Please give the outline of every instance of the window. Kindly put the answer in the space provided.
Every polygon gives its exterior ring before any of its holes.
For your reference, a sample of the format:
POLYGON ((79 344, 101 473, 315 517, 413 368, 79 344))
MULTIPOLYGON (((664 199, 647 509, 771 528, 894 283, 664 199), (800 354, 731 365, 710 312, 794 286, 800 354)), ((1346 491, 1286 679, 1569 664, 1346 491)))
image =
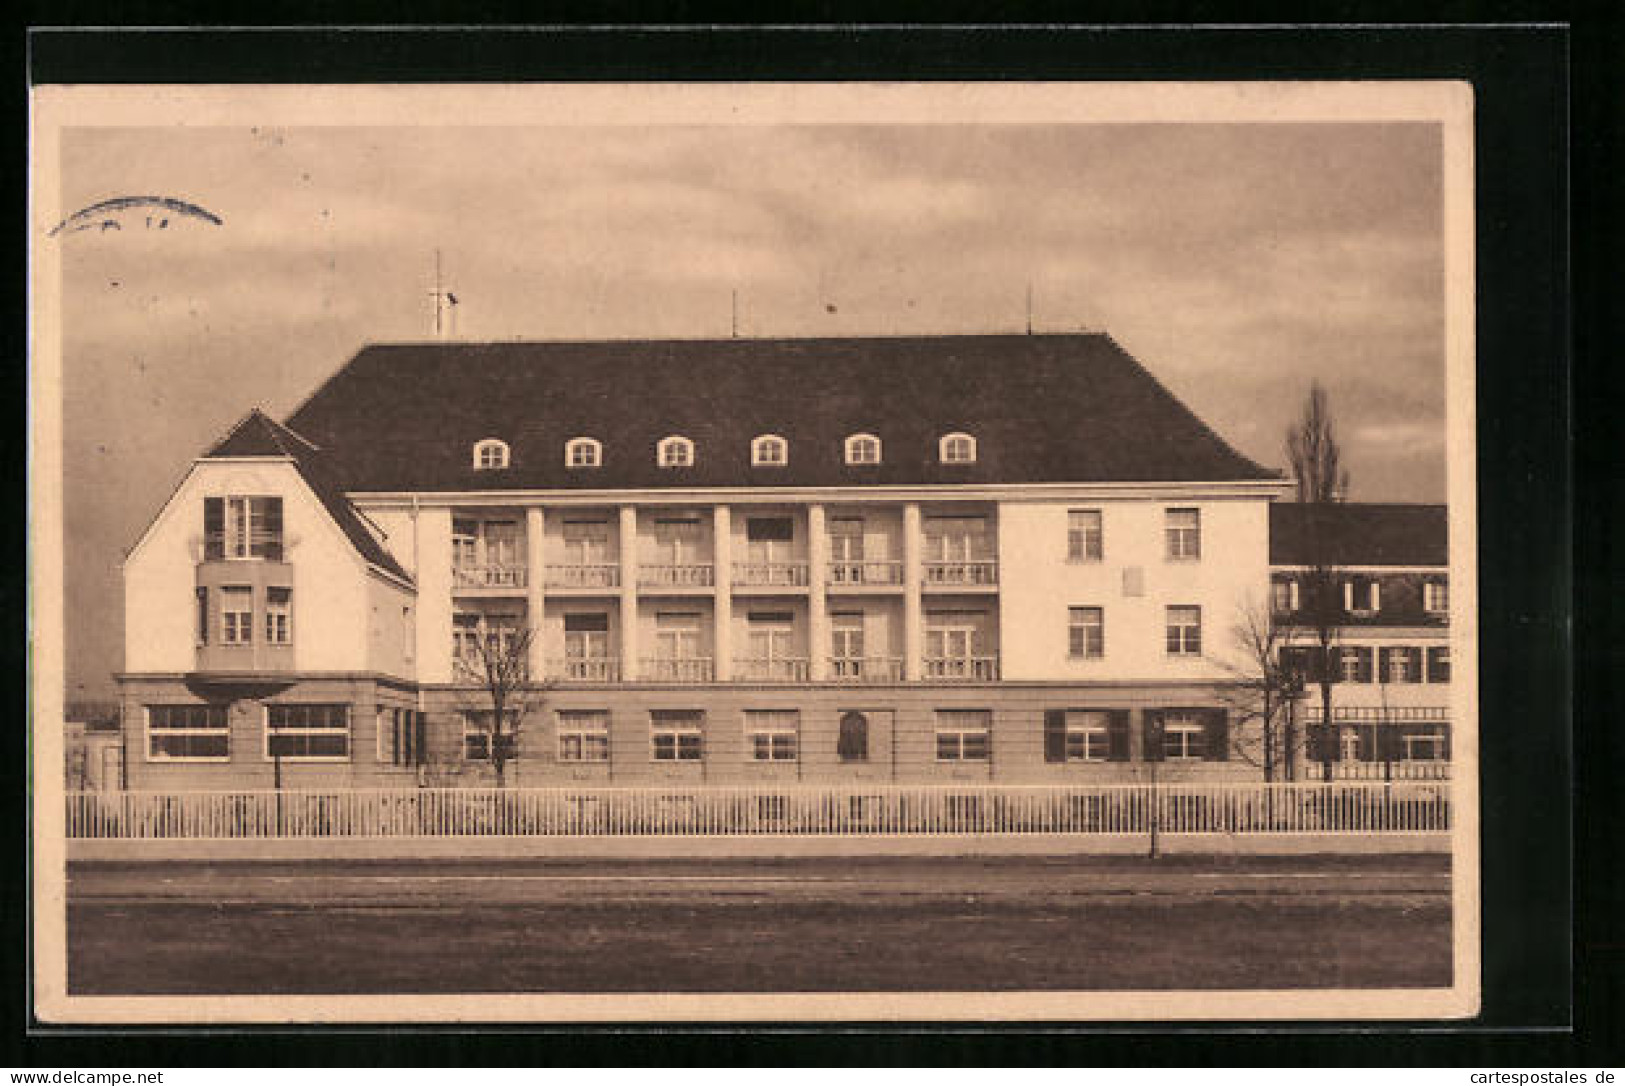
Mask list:
POLYGON ((662 660, 694 660, 702 658, 700 639, 701 633, 701 615, 697 612, 659 612, 656 616, 656 645, 657 657, 662 660))
POLYGON ((349 731, 348 706, 340 704, 275 704, 266 706, 266 757, 311 761, 347 761, 349 757, 349 731))
POLYGON ((231 496, 206 498, 204 504, 205 560, 240 559, 258 558, 280 562, 283 556, 283 506, 281 496, 231 496))
POLYGON ((1369 683, 1373 681, 1372 648, 1364 646, 1346 646, 1333 649, 1338 665, 1338 676, 1341 682, 1358 683, 1369 683))
POLYGON ((185 705, 150 705, 146 707, 147 729, 147 757, 149 761, 229 761, 229 728, 227 706, 223 704, 189 704, 185 705))
POLYGON ((1423 598, 1424 610, 1430 615, 1439 615, 1449 613, 1449 592, 1448 583, 1443 581, 1428 581, 1423 584, 1423 598))
POLYGON ((1379 650, 1381 681, 1385 683, 1422 683, 1422 652, 1420 648, 1410 647, 1384 647, 1379 650))
POLYGON ((1280 614, 1289 614, 1296 613, 1300 608, 1299 583, 1293 579, 1285 579, 1272 582, 1272 606, 1275 613, 1280 614))
POLYGON ((1101 561, 1103 557, 1103 523, 1101 510, 1071 510, 1068 515, 1068 561, 1073 562, 1101 561))
POLYGON ((600 467, 602 463, 602 446, 600 442, 590 437, 577 437, 565 442, 565 463, 568 468, 593 468, 600 467))
POLYGON ((753 466, 785 466, 788 462, 788 444, 786 440, 776 435, 761 435, 752 441, 751 450, 753 466))
POLYGON ((1104 628, 1102 607, 1069 607, 1069 655, 1074 658, 1101 658, 1104 652, 1104 628))
POLYGON ((1427 683, 1449 683, 1451 679, 1450 652, 1449 647, 1440 646, 1427 648, 1427 683))
POLYGON ((1205 729, 1201 721, 1194 714, 1174 713, 1163 716, 1161 731, 1162 735, 1161 750, 1163 759, 1173 761, 1202 759, 1206 752, 1205 729))
POLYGON ((1380 583, 1376 578, 1366 577, 1355 577, 1344 581, 1344 609, 1350 613, 1359 614, 1375 614, 1380 608, 1380 583))
POLYGON ((1200 558, 1201 550, 1200 515, 1198 508, 1178 508, 1165 510, 1165 530, 1167 545, 1167 557, 1171 560, 1195 560, 1200 558))
POLYGON ((868 433, 860 433, 849 436, 845 441, 845 462, 849 465, 874 465, 882 462, 882 445, 880 439, 868 433))
POLYGON ((862 675, 862 662, 865 655, 865 637, 864 616, 862 612, 830 612, 832 669, 836 677, 858 677, 862 675))
POLYGON ((923 526, 924 544, 923 559, 926 563, 925 575, 928 581, 958 583, 987 583, 980 567, 968 564, 986 561, 992 552, 988 522, 981 517, 928 517, 923 526))
POLYGON ((1443 760, 1445 756, 1444 734, 1441 728, 1407 730, 1402 736, 1402 757, 1408 761, 1436 761, 1443 760))
POLYGON ((840 719, 837 746, 838 759, 845 763, 868 761, 868 719, 862 712, 850 711, 843 714, 840 719))
POLYGON ((657 446, 657 462, 660 467, 688 467, 694 464, 695 458, 693 442, 685 437, 673 435, 662 439, 657 446))
POLYGON ((266 642, 273 645, 287 645, 291 643, 291 588, 272 586, 267 589, 266 610, 266 642))
POLYGON ((483 671, 487 658, 494 666, 509 658, 516 650, 520 619, 517 614, 462 611, 453 614, 453 648, 455 660, 465 666, 483 671))
POLYGON ((991 656, 987 651, 985 628, 987 613, 974 611, 952 612, 929 612, 926 616, 927 627, 924 632, 926 678, 973 679, 990 679, 994 677, 991 656))
POLYGON ((1069 710, 1064 713, 1064 730, 1065 760, 1070 761, 1105 761, 1110 753, 1110 714, 1101 711, 1069 710))
POLYGON ((252 589, 247 586, 224 586, 220 589, 222 644, 251 644, 253 619, 252 606, 252 589))
MULTIPOLYGON (((464 757, 466 761, 490 761, 492 740, 491 725, 494 716, 490 711, 476 711, 462 713, 464 757)), ((518 713, 508 710, 504 715, 507 719, 502 734, 497 741, 504 754, 504 761, 512 761, 517 754, 518 713)))
POLYGON ((609 735, 609 713, 601 710, 562 710, 557 713, 558 757, 561 762, 607 762, 610 758, 609 735))
POLYGON ((473 448, 473 467, 477 470, 491 470, 508 468, 510 459, 509 448, 503 441, 493 438, 487 438, 476 443, 473 448))
POLYGON ((700 522, 693 518, 666 518, 655 521, 654 530, 657 562, 674 566, 694 564, 700 562, 699 549, 701 538, 700 522))
POLYGON ((943 436, 939 442, 939 461, 945 464, 966 464, 975 462, 977 458, 976 438, 964 433, 954 432, 943 436))
POLYGON ((758 518, 753 516, 746 521, 747 557, 749 563, 760 565, 789 562, 793 556, 794 523, 791 517, 758 518))
POLYGON ((198 645, 207 645, 209 641, 209 591, 207 587, 198 586, 195 593, 196 597, 196 640, 198 645))
MULTIPOLYGON (((571 671, 571 664, 578 662, 606 660, 610 657, 608 615, 605 611, 588 613, 568 613, 563 616, 564 644, 567 673, 571 671)), ((572 674, 568 677, 589 677, 572 674)))
POLYGON ((989 759, 990 747, 991 712, 984 710, 969 710, 955 709, 936 711, 936 757, 938 761, 985 761, 989 759))
POLYGON ((412 606, 406 605, 401 608, 402 634, 402 646, 403 662, 409 664, 415 660, 415 649, 416 629, 412 606))
POLYGON ((699 761, 702 755, 703 712, 693 711, 653 710, 651 714, 652 758, 657 761, 699 761))
POLYGON ((1202 651, 1201 624, 1201 609, 1197 606, 1169 606, 1166 610, 1166 651, 1169 656, 1200 656, 1202 651))
POLYGON ((426 714, 412 709, 396 708, 379 710, 378 756, 379 762, 400 766, 412 766, 425 764, 425 746, 426 714))
POLYGON ((754 761, 795 761, 798 753, 799 712, 791 710, 747 710, 744 714, 746 744, 754 761))

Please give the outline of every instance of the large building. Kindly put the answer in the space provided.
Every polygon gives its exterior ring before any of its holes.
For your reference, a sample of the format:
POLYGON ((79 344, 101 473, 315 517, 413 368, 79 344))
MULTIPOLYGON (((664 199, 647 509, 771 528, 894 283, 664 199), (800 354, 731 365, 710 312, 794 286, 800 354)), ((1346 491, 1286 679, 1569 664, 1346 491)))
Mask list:
POLYGON ((481 642, 524 644, 530 680, 508 784, 1135 780, 1151 761, 1188 779, 1259 773, 1233 757, 1235 671, 1222 659, 1235 616, 1271 593, 1271 515, 1287 481, 1234 451, 1107 335, 1082 334, 763 340, 412 344, 365 348, 282 424, 254 411, 197 462, 126 560, 126 663, 121 679, 129 787, 187 789, 487 783, 488 702, 469 663, 481 642))

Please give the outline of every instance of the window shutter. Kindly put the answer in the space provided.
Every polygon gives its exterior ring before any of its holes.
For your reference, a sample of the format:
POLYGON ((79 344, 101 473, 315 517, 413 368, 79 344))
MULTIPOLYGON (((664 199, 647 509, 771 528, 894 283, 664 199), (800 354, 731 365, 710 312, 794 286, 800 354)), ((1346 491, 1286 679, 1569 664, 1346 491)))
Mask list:
POLYGON ((1385 684, 1391 682, 1391 649, 1387 647, 1377 648, 1379 669, 1379 682, 1385 684))
POLYGON ((273 561, 281 561, 283 556, 283 499, 279 496, 272 496, 264 499, 264 534, 261 544, 260 551, 266 559, 273 561))
POLYGON ((1108 720, 1108 761, 1125 762, 1130 759, 1129 710, 1111 710, 1108 720))
POLYGON ((1446 683, 1450 681, 1450 671, 1447 648, 1437 647, 1430 647, 1427 653, 1427 680, 1432 683, 1446 683))
POLYGON ((1229 732, 1227 714, 1222 708, 1207 711, 1204 727, 1205 761, 1228 761, 1228 736, 1229 732))
POLYGON ((1306 733, 1306 752, 1308 760, 1315 763, 1323 762, 1325 758, 1326 729, 1324 725, 1316 724, 1307 726, 1306 733))
POLYGON ((1376 749, 1376 725, 1357 725, 1357 758, 1363 762, 1371 762, 1377 760, 1376 749))
POLYGON ((1449 724, 1441 724, 1439 727, 1439 733, 1442 739, 1441 744, 1441 756, 1443 760, 1449 761, 1451 758, 1451 747, 1452 729, 1449 724))
POLYGON ((1366 647, 1358 650, 1359 654, 1358 674, 1360 683, 1372 683, 1374 675, 1373 649, 1366 647))
POLYGON ((1052 709, 1044 712, 1044 747, 1045 761, 1051 763, 1066 762, 1066 722, 1064 710, 1052 709))
POLYGON ((1404 649, 1409 659, 1409 673, 1411 682, 1419 683, 1423 682, 1423 650, 1419 647, 1414 646, 1404 649))
POLYGON ((1388 723, 1382 723, 1374 726, 1374 760, 1384 762, 1395 760, 1399 758, 1400 746, 1397 741, 1396 734, 1396 726, 1388 723))
POLYGON ((1160 761, 1164 758, 1161 743, 1161 723, 1162 717, 1160 711, 1147 711, 1142 716, 1142 752, 1144 761, 1160 761))
POLYGON ((204 524, 205 560, 222 560, 224 556, 224 500, 219 497, 206 497, 204 501, 204 524))
POLYGON ((207 587, 199 586, 196 590, 197 616, 197 626, 196 635, 199 645, 207 645, 209 641, 209 591, 207 587))
POLYGON ((413 716, 415 720, 413 751, 413 764, 422 765, 427 763, 426 723, 427 719, 426 711, 413 711, 413 716))
POLYGON ((1345 649, 1333 646, 1327 649, 1327 675, 1333 683, 1342 682, 1342 662, 1345 649))

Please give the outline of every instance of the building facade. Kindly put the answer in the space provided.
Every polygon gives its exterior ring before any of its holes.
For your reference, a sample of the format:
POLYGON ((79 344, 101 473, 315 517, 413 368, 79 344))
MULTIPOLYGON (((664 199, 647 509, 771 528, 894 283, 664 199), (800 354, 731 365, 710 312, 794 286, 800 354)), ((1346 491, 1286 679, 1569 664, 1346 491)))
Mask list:
MULTIPOLYGON (((488 713, 473 658, 482 644, 522 648, 528 677, 507 784, 1080 782, 1142 779, 1154 763, 1165 779, 1257 778, 1258 768, 1237 758, 1228 632, 1243 609, 1281 589, 1293 566, 1270 540, 1285 481, 1234 451, 1106 335, 399 345, 363 349, 282 424, 254 411, 196 463, 126 560, 126 666, 121 676, 128 786, 142 790, 490 783, 488 713)), ((1415 627, 1372 629, 1372 650, 1418 647, 1439 631, 1421 603, 1415 627)), ((1384 674, 1411 674, 1390 651, 1384 674)))

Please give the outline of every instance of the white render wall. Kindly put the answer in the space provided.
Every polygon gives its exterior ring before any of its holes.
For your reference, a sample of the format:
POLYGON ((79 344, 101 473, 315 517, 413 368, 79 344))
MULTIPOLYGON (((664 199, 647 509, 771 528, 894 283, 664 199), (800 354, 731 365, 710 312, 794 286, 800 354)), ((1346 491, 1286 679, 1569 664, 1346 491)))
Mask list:
POLYGON ((285 561, 293 568, 293 668, 302 671, 368 671, 372 595, 366 565, 290 463, 269 460, 203 461, 195 466, 125 563, 125 670, 129 672, 188 672, 196 669, 196 569, 203 552, 203 504, 206 496, 279 495, 283 498, 285 561))
POLYGON ((1246 606, 1268 604, 1268 502, 1257 498, 1222 500, 1134 499, 1068 502, 1000 502, 998 517, 1002 677, 1007 679, 1162 682, 1223 679, 1230 676, 1214 658, 1235 656, 1231 632, 1246 606), (1166 655, 1166 607, 1191 604, 1202 608, 1203 657, 1191 660, 1166 655), (1079 661, 1068 657, 1068 607, 1097 606, 1104 610, 1105 656, 1079 661), (1166 558, 1165 511, 1170 508, 1197 508, 1201 515, 1201 558, 1193 562, 1166 558), (1074 509, 1100 509, 1103 523, 1103 560, 1096 562, 1068 562, 1068 513, 1074 509), (1144 593, 1138 597, 1125 595, 1125 570, 1139 569, 1144 593))

